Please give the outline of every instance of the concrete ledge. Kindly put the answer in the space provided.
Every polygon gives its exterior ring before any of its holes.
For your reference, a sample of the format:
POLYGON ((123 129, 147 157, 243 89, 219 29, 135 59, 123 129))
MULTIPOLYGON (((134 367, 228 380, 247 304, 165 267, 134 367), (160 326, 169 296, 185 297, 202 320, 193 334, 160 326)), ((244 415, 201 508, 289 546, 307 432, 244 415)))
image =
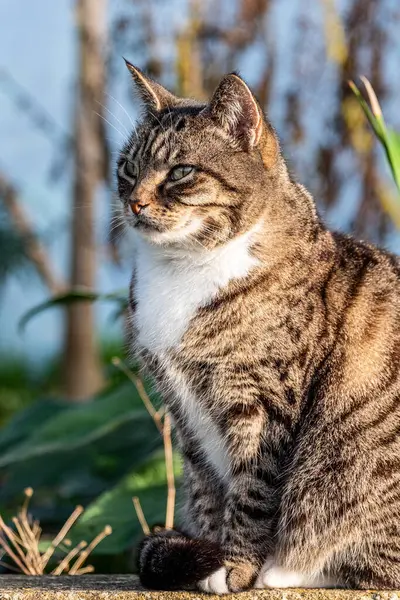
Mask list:
MULTIPOLYGON (((0 576, 0 600, 196 600, 202 598, 202 600, 215 600, 220 597, 202 594, 195 592, 167 592, 145 591, 140 585, 136 576, 112 576, 90 575, 85 576, 33 577, 6 575, 0 576)), ((400 600, 400 591, 378 591, 324 590, 310 590, 294 589, 292 590, 268 590, 250 591, 234 596, 224 597, 238 600, 400 600)))

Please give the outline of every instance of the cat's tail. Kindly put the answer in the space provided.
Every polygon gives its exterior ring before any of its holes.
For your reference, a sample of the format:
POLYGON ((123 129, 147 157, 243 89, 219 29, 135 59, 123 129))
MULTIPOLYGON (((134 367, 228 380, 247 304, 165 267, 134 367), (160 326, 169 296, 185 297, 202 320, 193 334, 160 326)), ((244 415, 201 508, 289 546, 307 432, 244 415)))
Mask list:
POLYGON ((190 589, 195 587, 196 583, 204 579, 223 566, 224 559, 222 550, 217 544, 204 540, 190 538, 177 531, 163 530, 146 537, 139 546, 138 565, 140 580, 143 585, 148 588, 162 590, 190 589))

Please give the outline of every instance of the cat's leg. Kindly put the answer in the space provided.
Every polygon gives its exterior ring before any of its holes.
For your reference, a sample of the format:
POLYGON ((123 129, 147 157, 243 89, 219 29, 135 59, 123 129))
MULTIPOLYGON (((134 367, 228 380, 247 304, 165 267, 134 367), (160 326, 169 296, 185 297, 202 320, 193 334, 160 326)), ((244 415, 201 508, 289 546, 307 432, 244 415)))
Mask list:
MULTIPOLYGON (((195 537, 217 544, 220 549, 220 557, 225 557, 224 550, 220 543, 221 541, 224 499, 226 491, 223 485, 216 477, 212 470, 206 467, 205 463, 197 460, 193 454, 189 452, 185 461, 185 473, 184 480, 185 492, 184 521, 187 525, 189 532, 195 537)), ((225 560, 222 560, 216 569, 211 569, 206 577, 199 576, 196 582, 198 588, 205 592, 212 593, 227 593, 225 560)))
POLYGON ((203 581, 205 588, 208 575, 218 572, 224 567, 224 553, 218 541, 221 527, 223 491, 219 483, 212 474, 190 451, 183 446, 184 462, 184 473, 183 480, 185 491, 185 503, 181 514, 182 530, 161 530, 145 538, 139 548, 138 565, 141 582, 147 587, 157 589, 177 589, 201 587, 203 581))
MULTIPOLYGON (((263 566, 254 587, 259 588, 332 588, 336 587, 358 589, 398 589, 400 582, 400 545, 392 538, 388 545, 377 540, 373 541, 373 534, 365 543, 360 543, 337 552, 327 562, 327 567, 321 572, 312 573, 298 570, 292 570, 286 567, 277 566, 275 559, 268 559, 263 566)), ((396 537, 400 537, 400 531, 398 531, 396 537)))
MULTIPOLYGON (((238 592, 248 589, 253 586, 265 558, 272 552, 273 526, 273 520, 276 509, 276 503, 274 499, 276 492, 274 488, 267 485, 256 477, 254 472, 234 474, 229 484, 226 501, 223 524, 222 543, 226 559, 225 565, 226 587, 225 592, 238 592)), ((221 585, 211 586, 210 592, 221 593, 221 585)), ((221 574, 216 583, 220 582, 221 574)))
POLYGON ((193 537, 204 539, 217 543, 221 542, 221 521, 223 514, 223 499, 225 494, 225 490, 223 485, 213 472, 200 457, 196 454, 189 453, 184 446, 182 452, 184 456, 184 474, 183 478, 184 496, 185 499, 181 514, 183 523, 186 531, 193 537))
MULTIPOLYGON (((273 551, 273 525, 279 502, 275 483, 277 472, 277 461, 263 445, 262 438, 265 426, 265 412, 256 400, 249 399, 245 402, 232 399, 225 413, 220 414, 220 420, 229 454, 230 468, 225 480, 226 488, 222 525, 221 540, 226 560, 223 571, 219 571, 209 578, 203 588, 208 592, 217 593, 238 592, 252 587, 266 557, 273 551)), ((279 448, 281 432, 277 426, 276 437, 271 443, 279 448)))
POLYGON ((283 489, 277 533, 277 546, 272 558, 264 566, 257 581, 257 587, 389 587, 400 583, 400 554, 399 550, 400 529, 397 522, 400 506, 398 499, 398 485, 387 496, 385 490, 388 483, 381 475, 385 471, 376 467, 374 455, 360 447, 359 437, 353 436, 343 437, 339 430, 318 429, 318 424, 313 422, 314 432, 320 432, 321 439, 312 438, 305 431, 299 448, 289 469, 290 474, 283 489), (389 524, 393 531, 387 532, 389 524))

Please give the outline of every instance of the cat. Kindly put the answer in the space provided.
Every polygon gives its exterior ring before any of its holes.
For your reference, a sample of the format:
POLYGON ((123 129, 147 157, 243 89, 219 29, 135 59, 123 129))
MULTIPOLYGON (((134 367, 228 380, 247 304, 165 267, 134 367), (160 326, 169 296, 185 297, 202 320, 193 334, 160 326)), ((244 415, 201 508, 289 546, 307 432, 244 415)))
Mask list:
POLYGON ((142 541, 139 551, 139 573, 144 586, 161 589, 196 588, 218 594, 267 587, 318 587, 393 588, 400 586, 400 273, 398 258, 369 244, 329 231, 318 216, 311 194, 290 177, 276 134, 246 83, 235 73, 224 76, 208 104, 177 97, 127 62, 144 109, 143 117, 119 156, 117 165, 118 187, 124 217, 135 236, 135 264, 130 292, 129 335, 137 358, 154 380, 173 419, 184 464, 185 503, 181 531, 156 530, 142 541))

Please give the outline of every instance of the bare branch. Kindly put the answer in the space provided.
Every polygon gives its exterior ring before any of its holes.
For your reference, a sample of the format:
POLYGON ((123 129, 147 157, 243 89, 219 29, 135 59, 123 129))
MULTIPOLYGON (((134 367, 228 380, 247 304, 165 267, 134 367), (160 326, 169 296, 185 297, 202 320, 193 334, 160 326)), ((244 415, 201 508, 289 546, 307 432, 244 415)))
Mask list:
POLYGON ((147 393, 143 384, 142 380, 131 371, 119 357, 113 357, 112 362, 115 366, 121 370, 132 382, 135 386, 144 405, 150 415, 154 421, 160 433, 162 434, 163 428, 160 412, 156 410, 151 401, 147 393))
POLYGON ((106 525, 102 532, 100 532, 86 548, 80 554, 75 562, 72 566, 69 571, 69 575, 73 575, 82 574, 83 570, 79 570, 89 555, 93 550, 105 537, 109 536, 112 532, 112 528, 108 525, 106 525))
POLYGON ((42 557, 42 565, 43 569, 44 569, 54 552, 57 547, 63 540, 72 526, 79 517, 83 512, 83 506, 78 505, 70 516, 54 539, 49 547, 45 553, 42 557))
POLYGON ((62 291, 66 287, 64 283, 57 278, 54 273, 54 269, 47 253, 37 236, 23 208, 16 190, 12 184, 7 179, 4 174, 0 173, 0 195, 8 212, 13 225, 22 238, 25 245, 27 255, 36 268, 41 278, 52 294, 56 294, 62 291))
POLYGON ((135 510, 140 524, 145 535, 150 535, 150 529, 144 515, 139 498, 137 497, 133 497, 132 499, 135 510))
POLYGON ((168 490, 167 497, 166 516, 165 529, 172 529, 174 524, 175 497, 176 493, 174 477, 173 462, 173 454, 171 438, 171 423, 169 414, 166 412, 164 420, 163 436, 165 456, 166 473, 168 490))

